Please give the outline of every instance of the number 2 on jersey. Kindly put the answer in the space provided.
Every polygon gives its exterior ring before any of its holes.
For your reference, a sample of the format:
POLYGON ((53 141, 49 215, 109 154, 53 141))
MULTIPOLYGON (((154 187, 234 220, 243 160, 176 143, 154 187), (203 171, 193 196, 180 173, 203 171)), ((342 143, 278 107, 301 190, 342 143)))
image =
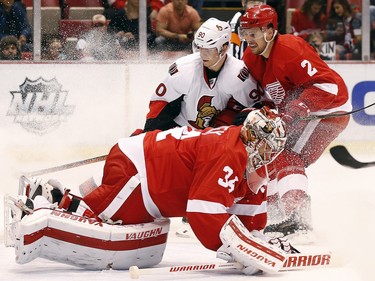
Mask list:
POLYGON ((318 71, 314 66, 313 68, 309 60, 303 60, 301 63, 301 67, 304 68, 308 67, 307 68, 307 72, 310 77, 311 77, 317 73, 318 71))

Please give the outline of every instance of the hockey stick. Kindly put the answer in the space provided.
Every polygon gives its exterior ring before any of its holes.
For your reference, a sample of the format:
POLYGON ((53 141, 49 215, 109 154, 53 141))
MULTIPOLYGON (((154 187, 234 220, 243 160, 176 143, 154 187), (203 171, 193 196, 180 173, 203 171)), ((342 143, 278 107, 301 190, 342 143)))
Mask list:
POLYGON ((346 147, 342 145, 338 145, 331 148, 329 149, 330 153, 335 160, 340 164, 344 166, 356 169, 368 167, 375 166, 375 162, 361 162, 355 159, 349 152, 346 147))
POLYGON ((102 161, 106 160, 107 155, 101 155, 103 156, 98 156, 96 157, 78 161, 62 165, 44 169, 31 172, 23 174, 26 176, 32 177, 41 175, 54 172, 60 171, 77 167, 102 161))
POLYGON ((321 115, 311 115, 304 117, 302 117, 298 120, 301 121, 308 121, 312 120, 321 119, 331 118, 340 117, 353 114, 360 111, 365 110, 365 109, 375 105, 375 102, 371 104, 362 108, 348 112, 340 113, 336 113, 321 115))
MULTIPOLYGON (((221 270, 236 269, 242 269, 243 265, 236 262, 230 263, 218 263, 204 264, 186 265, 166 267, 154 268, 150 268, 140 269, 136 266, 129 267, 129 272, 131 279, 138 279, 140 275, 148 275, 168 273, 198 272, 205 271, 221 270)), ((332 266, 332 253, 329 251, 325 252, 310 254, 288 254, 281 271, 288 271, 311 268, 320 268, 332 266)))

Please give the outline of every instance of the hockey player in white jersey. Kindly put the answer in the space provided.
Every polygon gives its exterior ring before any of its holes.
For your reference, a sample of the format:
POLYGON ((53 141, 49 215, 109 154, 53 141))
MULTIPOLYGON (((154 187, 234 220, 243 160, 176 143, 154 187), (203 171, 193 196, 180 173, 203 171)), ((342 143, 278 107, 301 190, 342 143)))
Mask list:
POLYGON ((149 131, 157 129, 164 130, 179 126, 187 126, 201 129, 223 125, 230 125, 234 116, 244 108, 251 107, 255 104, 268 99, 252 77, 242 61, 228 54, 229 42, 231 35, 231 30, 228 23, 211 17, 197 30, 194 41, 195 53, 179 59, 170 66, 168 75, 156 88, 149 105, 149 110, 143 131, 149 131))

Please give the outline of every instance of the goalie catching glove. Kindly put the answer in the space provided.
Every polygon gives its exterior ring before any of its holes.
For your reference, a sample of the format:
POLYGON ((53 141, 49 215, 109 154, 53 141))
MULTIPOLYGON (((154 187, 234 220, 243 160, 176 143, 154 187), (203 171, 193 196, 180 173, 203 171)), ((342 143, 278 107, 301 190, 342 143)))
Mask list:
POLYGON ((58 180, 54 179, 49 179, 46 183, 42 183, 42 182, 41 178, 31 179, 24 178, 28 183, 25 188, 25 195, 29 198, 33 200, 38 196, 41 196, 45 198, 51 203, 60 202, 62 197, 64 193, 64 189, 62 185, 58 180))
POLYGON ((64 189, 61 183, 55 179, 51 179, 44 183, 43 184, 41 178, 32 178, 30 179, 23 176, 20 179, 20 185, 19 194, 16 199, 18 207, 22 210, 22 217, 33 212, 34 209, 43 208, 48 208, 53 209, 57 207, 62 198, 64 193, 64 189))
POLYGON ((247 275, 253 275, 262 271, 273 273, 278 272, 283 266, 288 254, 293 253, 299 253, 296 249, 290 245, 286 238, 276 238, 272 239, 267 242, 265 236, 258 231, 249 232, 236 215, 232 215, 225 224, 221 230, 220 237, 223 244, 217 251, 217 257, 225 260, 229 262, 238 262, 244 266, 242 272, 247 275))

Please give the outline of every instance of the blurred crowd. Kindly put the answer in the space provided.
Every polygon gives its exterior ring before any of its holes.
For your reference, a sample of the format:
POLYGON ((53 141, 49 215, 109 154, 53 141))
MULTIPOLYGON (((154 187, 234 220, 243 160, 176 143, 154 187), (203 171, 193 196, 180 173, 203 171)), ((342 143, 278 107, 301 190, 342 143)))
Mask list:
MULTIPOLYGON (((57 33, 45 32, 42 24, 41 60, 117 60, 126 59, 138 53, 139 43, 139 0, 41 0, 42 7, 55 7, 60 10, 60 24, 57 33), (70 9, 76 6, 89 10, 93 7, 98 7, 100 12, 83 19, 71 19, 69 13, 70 9), (81 22, 85 28, 80 29, 81 33, 72 38, 68 31, 63 30, 62 26, 69 26, 70 22, 81 22)), ((269 5, 273 6, 279 15, 279 33, 290 33, 302 37, 312 45, 324 60, 361 60, 362 30, 361 0, 300 0, 282 1, 266 1, 269 5)), ((194 33, 205 20, 213 16, 229 22, 233 21, 238 11, 244 11, 245 0, 233 1, 176 0, 147 0, 147 48, 150 54, 156 54, 162 52, 183 52, 184 54, 192 52, 192 44, 194 33)), ((33 0, 0 0, 0 60, 13 60, 32 59, 33 45, 31 9, 33 0)), ((371 0, 370 12, 371 16, 371 54, 375 53, 374 33, 375 29, 375 1, 371 0)), ((72 25, 71 29, 78 29, 72 25)))

